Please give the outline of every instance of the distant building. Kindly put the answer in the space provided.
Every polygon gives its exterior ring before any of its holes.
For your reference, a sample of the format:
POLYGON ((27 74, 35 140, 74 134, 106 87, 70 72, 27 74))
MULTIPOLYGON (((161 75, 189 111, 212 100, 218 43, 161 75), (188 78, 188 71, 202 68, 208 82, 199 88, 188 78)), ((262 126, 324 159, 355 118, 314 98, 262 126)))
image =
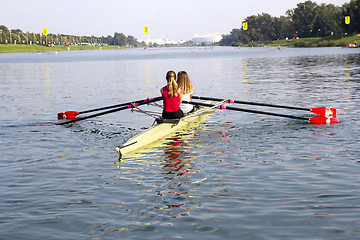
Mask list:
POLYGON ((216 34, 202 35, 198 35, 196 33, 192 39, 193 43, 197 44, 206 43, 214 43, 218 42, 222 39, 222 35, 220 34, 216 34))
POLYGON ((182 44, 186 41, 178 41, 167 39, 145 39, 143 40, 137 40, 140 42, 144 41, 147 45, 151 45, 155 44, 160 45, 175 45, 182 44))
MULTIPOLYGON (((200 44, 204 43, 206 44, 210 44, 218 42, 222 39, 222 35, 220 34, 199 35, 198 35, 196 33, 192 39, 192 42, 195 44, 200 44)), ((169 39, 165 38, 166 39, 141 39, 137 40, 140 42, 144 41, 147 45, 151 46, 152 45, 180 45, 185 43, 188 42, 183 40, 179 41, 169 39)))

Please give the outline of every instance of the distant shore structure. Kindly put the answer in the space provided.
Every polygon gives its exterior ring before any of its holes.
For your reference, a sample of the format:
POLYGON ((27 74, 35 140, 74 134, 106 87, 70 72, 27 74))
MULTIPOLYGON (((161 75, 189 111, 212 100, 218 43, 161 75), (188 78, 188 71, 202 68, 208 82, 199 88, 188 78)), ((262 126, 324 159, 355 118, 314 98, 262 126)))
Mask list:
POLYGON ((207 44, 211 43, 215 43, 221 41, 222 37, 222 35, 220 34, 213 34, 201 35, 195 34, 193 38, 192 37, 192 42, 196 44, 207 43, 207 44))
POLYGON ((180 40, 182 41, 179 41, 171 40, 166 38, 164 39, 139 39, 138 41, 142 42, 143 41, 148 45, 154 45, 152 44, 163 45, 173 45, 182 44, 186 42, 187 41, 180 40))
MULTIPOLYGON (((222 37, 222 35, 220 34, 211 34, 203 35, 195 34, 191 41, 192 43, 197 44, 204 44, 202 43, 209 44, 213 44, 218 42, 221 41, 222 37)), ((166 38, 162 39, 141 39, 137 40, 140 42, 144 41, 147 45, 151 45, 155 44, 160 45, 174 45, 183 44, 187 42, 189 42, 189 40, 185 41, 186 40, 181 40, 179 41, 173 40, 166 38)))

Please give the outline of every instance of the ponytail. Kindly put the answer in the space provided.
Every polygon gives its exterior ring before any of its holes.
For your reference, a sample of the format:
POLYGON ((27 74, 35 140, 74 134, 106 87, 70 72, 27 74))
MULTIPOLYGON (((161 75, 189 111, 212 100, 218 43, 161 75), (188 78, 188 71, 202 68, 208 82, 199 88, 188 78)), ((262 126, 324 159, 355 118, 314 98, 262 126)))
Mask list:
POLYGON ((178 96, 178 84, 176 82, 176 75, 174 71, 169 71, 167 74, 166 78, 167 80, 167 85, 168 93, 170 97, 177 96, 178 96))

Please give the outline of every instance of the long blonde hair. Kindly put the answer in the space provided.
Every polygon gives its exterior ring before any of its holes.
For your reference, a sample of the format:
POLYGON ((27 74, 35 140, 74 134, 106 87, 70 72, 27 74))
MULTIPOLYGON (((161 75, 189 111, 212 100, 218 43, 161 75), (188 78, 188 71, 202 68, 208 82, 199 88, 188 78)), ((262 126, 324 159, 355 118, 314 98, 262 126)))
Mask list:
POLYGON ((168 71, 166 77, 167 81, 167 85, 168 93, 170 97, 177 96, 178 96, 178 84, 176 82, 176 73, 173 71, 168 71))
POLYGON ((190 81, 188 74, 184 71, 179 71, 181 72, 178 72, 177 84, 181 90, 182 94, 185 94, 193 92, 194 90, 193 86, 190 81))

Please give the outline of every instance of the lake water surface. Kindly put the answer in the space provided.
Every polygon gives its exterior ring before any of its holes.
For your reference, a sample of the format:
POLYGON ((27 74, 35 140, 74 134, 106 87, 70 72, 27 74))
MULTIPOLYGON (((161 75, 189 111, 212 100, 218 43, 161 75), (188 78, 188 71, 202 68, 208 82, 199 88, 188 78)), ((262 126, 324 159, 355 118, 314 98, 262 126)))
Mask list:
MULTIPOLYGON (((223 239, 360 239, 360 49, 333 48, 296 49, 215 47, 211 48, 168 48, 61 52, 0 54, 0 147, 1 151, 0 172, 0 239, 223 239), (168 70, 187 71, 195 87, 195 95, 216 97, 310 108, 324 106, 337 108, 340 124, 322 125, 311 124, 307 121, 225 110, 209 115, 202 124, 170 137, 153 146, 119 161, 115 148, 133 135, 152 125, 152 117, 128 110, 110 114, 65 126, 57 126, 57 113, 69 110, 79 111, 157 96, 160 88, 166 84, 165 75, 168 70)), ((237 107, 308 117, 314 116, 309 112, 293 111, 238 105, 237 107)))

